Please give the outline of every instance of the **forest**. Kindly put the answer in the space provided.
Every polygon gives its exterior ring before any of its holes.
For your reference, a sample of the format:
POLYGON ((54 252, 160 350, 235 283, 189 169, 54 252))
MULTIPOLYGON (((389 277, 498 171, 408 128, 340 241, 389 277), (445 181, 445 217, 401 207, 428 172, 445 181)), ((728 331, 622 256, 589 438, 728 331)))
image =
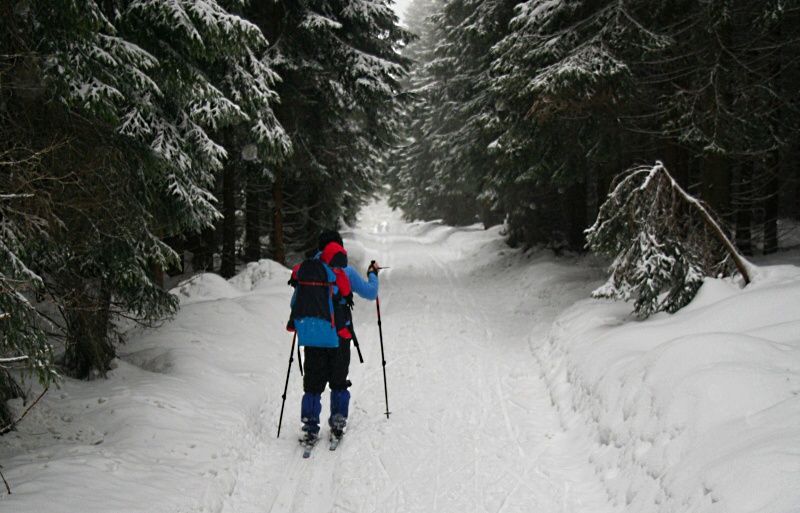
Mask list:
POLYGON ((127 321, 152 326, 174 315, 178 302, 165 286, 167 276, 210 271, 230 279, 241 263, 267 258, 289 265, 313 247, 320 230, 352 222, 362 206, 381 193, 409 219, 438 220, 455 225, 503 225, 509 246, 586 252, 586 234, 615 184, 633 168, 661 163, 684 189, 709 206, 743 255, 776 253, 784 229, 800 217, 799 58, 800 5, 794 0, 626 0, 412 0, 400 21, 390 1, 346 0, 13 0, 0 4, 0 380, 0 404, 24 393, 20 375, 48 385, 67 375, 87 380, 107 374, 127 321))

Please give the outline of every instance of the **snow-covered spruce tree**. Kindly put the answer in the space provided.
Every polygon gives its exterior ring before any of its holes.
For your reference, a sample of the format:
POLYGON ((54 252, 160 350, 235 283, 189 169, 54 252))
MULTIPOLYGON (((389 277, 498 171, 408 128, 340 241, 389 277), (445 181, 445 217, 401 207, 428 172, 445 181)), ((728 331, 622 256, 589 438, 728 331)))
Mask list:
MULTIPOLYGON (((699 188, 702 198, 727 219, 737 209, 741 214, 736 236, 747 240, 756 207, 765 211, 765 251, 775 250, 778 188, 785 181, 798 147, 797 87, 798 63, 796 59, 800 10, 781 2, 743 2, 674 0, 614 2, 528 0, 519 4, 503 38, 492 49, 488 88, 476 80, 485 110, 463 120, 458 117, 470 105, 464 94, 451 103, 443 83, 456 84, 455 90, 461 93, 462 61, 455 56, 468 52, 470 24, 458 25, 441 15, 437 37, 438 55, 451 57, 443 61, 444 79, 421 83, 432 105, 448 105, 446 120, 457 119, 458 147, 475 151, 486 146, 485 137, 492 136, 488 160, 474 159, 471 153, 456 151, 441 161, 454 161, 466 155, 489 171, 478 183, 493 206, 507 215, 510 242, 532 243, 556 241, 566 235, 571 245, 580 247, 589 212, 606 195, 612 178, 633 164, 656 156, 681 173, 676 177, 683 186, 699 188), (450 25, 463 27, 454 51, 445 28, 450 25)), ((449 176, 441 170, 437 153, 449 147, 436 128, 446 126, 433 108, 420 111, 422 122, 407 157, 419 154, 418 168, 398 174, 400 196, 394 201, 438 215, 433 198, 444 192, 457 195, 468 173, 449 176), (402 188, 404 183, 420 185, 415 188, 402 188)), ((470 8, 493 2, 449 2, 445 11, 470 20, 470 8)))
POLYGON ((272 216, 273 256, 280 261, 282 255, 313 246, 320 228, 335 226, 340 218, 351 222, 362 204, 377 190, 387 164, 386 151, 393 142, 397 131, 400 81, 407 71, 407 60, 398 53, 398 48, 410 38, 410 34, 401 28, 388 0, 373 1, 361 0, 338 1, 280 0, 275 2, 254 3, 248 17, 260 27, 271 42, 266 58, 283 79, 275 87, 282 101, 276 108, 276 116, 291 138, 293 149, 291 157, 269 168, 273 175, 272 200, 275 210, 272 216), (285 247, 278 247, 278 241, 285 241, 285 247))
POLYGON ((627 166, 625 154, 635 152, 640 144, 635 133, 625 133, 625 115, 639 106, 635 99, 642 86, 635 79, 628 62, 632 52, 664 44, 661 39, 637 24, 633 15, 638 15, 635 3, 577 1, 571 2, 551 2, 543 0, 529 0, 517 6, 506 37, 492 48, 491 90, 503 112, 502 131, 492 146, 500 163, 492 171, 491 183, 498 191, 498 200, 509 215, 509 231, 526 245, 545 242, 557 245, 563 237, 576 250, 584 245, 582 233, 587 225, 588 184, 607 181, 627 166))
POLYGON ((490 225, 488 212, 494 196, 485 185, 485 177, 495 162, 487 149, 496 136, 498 115, 492 98, 488 93, 489 71, 491 64, 490 47, 503 36, 514 5, 519 2, 508 0, 460 0, 445 3, 431 19, 433 24, 426 42, 431 56, 415 71, 412 86, 416 100, 410 143, 402 150, 407 154, 397 165, 392 204, 401 206, 408 216, 426 219, 441 218, 452 224, 474 223, 480 216, 490 225))
POLYGON ((751 266, 741 257, 706 207, 685 192, 675 181, 660 161, 655 166, 634 168, 620 177, 618 182, 601 208, 596 222, 587 232, 587 245, 592 251, 614 258, 610 269, 611 275, 606 284, 593 292, 593 297, 634 300, 634 314, 643 318, 660 311, 674 312, 691 302, 706 276, 719 277, 732 275, 737 268, 747 284, 750 280, 751 266))
MULTIPOLYGON (((227 54, 210 65, 208 72, 214 83, 218 83, 225 96, 234 100, 247 116, 247 120, 216 131, 215 137, 226 150, 229 156, 224 162, 224 166, 218 177, 217 188, 220 192, 223 217, 220 230, 222 239, 220 275, 230 279, 235 273, 241 230, 237 222, 237 213, 244 209, 249 219, 260 204, 259 197, 252 192, 265 189, 275 179, 270 167, 278 163, 291 153, 292 147, 290 138, 276 118, 272 107, 279 101, 273 85, 281 79, 268 65, 266 39, 251 44, 240 54, 227 54), (249 189, 249 202, 244 201, 249 189)), ((227 2, 229 11, 246 19, 259 7, 250 2, 234 2, 227 2)), ((247 233, 251 246, 255 246, 254 260, 261 258, 260 225, 251 222, 247 233)))
POLYGON ((754 210, 763 210, 764 250, 768 253, 777 250, 778 196, 788 170, 796 160, 793 147, 800 138, 800 118, 797 87, 798 63, 794 57, 799 51, 800 11, 795 3, 778 2, 710 0, 703 2, 685 2, 669 11, 669 20, 658 27, 671 37, 671 44, 652 56, 652 77, 666 84, 660 103, 664 134, 701 157, 698 183, 703 199, 727 219, 737 214, 737 240, 749 245, 754 210))
POLYGON ((445 0, 414 0, 406 8, 405 19, 416 37, 402 51, 403 55, 412 60, 411 70, 405 81, 405 92, 409 100, 402 112, 402 127, 400 144, 392 149, 387 182, 392 189, 387 203, 393 208, 400 208, 408 220, 442 217, 435 201, 435 194, 431 194, 427 187, 433 178, 431 144, 426 140, 433 109, 430 99, 430 90, 435 82, 434 74, 428 67, 435 59, 434 51, 439 43, 432 17, 440 12, 445 0))
POLYGON ((44 87, 40 56, 31 51, 34 42, 18 24, 20 20, 10 3, 2 3, 0 7, 0 19, 4 20, 4 30, 0 32, 0 429, 10 425, 12 413, 7 408, 7 400, 25 395, 18 381, 34 375, 45 388, 58 378, 52 348, 47 339, 47 321, 36 308, 35 299, 44 289, 44 281, 31 264, 37 255, 32 253, 32 241, 47 239, 51 226, 56 223, 48 197, 38 192, 48 177, 41 170, 41 161, 47 153, 57 150, 59 142, 53 139, 35 140, 33 131, 25 126, 24 117, 18 115, 15 103, 21 100, 29 101, 42 94, 44 87))
MULTIPOLYGON (((23 208, 26 203, 40 203, 35 193, 35 163, 41 156, 13 145, 10 134, 4 129, 8 124, 0 121, 0 191, 0 270, 0 430, 12 421, 11 414, 7 409, 6 400, 20 396, 23 392, 17 382, 18 377, 34 374, 45 388, 58 378, 53 361, 53 353, 45 333, 46 321, 35 308, 32 298, 44 289, 42 278, 28 267, 27 240, 47 236, 47 223, 48 217, 46 208, 23 208)), ((0 83, 8 83, 4 72, 8 63, 4 57, 0 57, 0 83)), ((6 115, 4 109, 0 108, 0 120, 6 115)), ((6 93, 0 85, 0 95, 6 98, 6 93)))
POLYGON ((207 226, 218 216, 210 189, 214 171, 220 169, 227 154, 224 148, 212 140, 210 133, 236 123, 258 123, 236 99, 226 97, 221 74, 213 74, 211 68, 222 60, 247 63, 254 49, 266 47, 260 29, 223 9, 215 0, 133 0, 102 3, 58 0, 21 2, 4 8, 15 29, 8 38, 11 76, 26 73, 39 77, 33 89, 11 88, 4 104, 13 144, 20 143, 36 151, 55 140, 61 143, 56 150, 44 156, 35 169, 41 178, 35 192, 53 216, 45 237, 26 241, 25 264, 44 280, 48 300, 38 307, 55 309, 59 314, 50 316, 56 328, 54 335, 65 341, 65 364, 70 373, 83 378, 106 372, 120 338, 114 320, 119 314, 148 325, 171 314, 178 304, 153 278, 151 269, 169 265, 177 255, 160 240, 165 236, 207 226))

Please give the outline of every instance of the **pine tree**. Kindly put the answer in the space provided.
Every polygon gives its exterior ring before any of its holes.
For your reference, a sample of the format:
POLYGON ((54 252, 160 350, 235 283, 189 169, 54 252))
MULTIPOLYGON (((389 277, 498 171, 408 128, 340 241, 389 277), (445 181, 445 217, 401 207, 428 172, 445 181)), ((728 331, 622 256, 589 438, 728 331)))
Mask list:
MULTIPOLYGON (((12 250, 24 265, 43 280, 45 304, 35 306, 41 320, 42 308, 56 308, 59 314, 49 317, 52 335, 65 341, 64 361, 69 372, 83 378, 107 372, 117 344, 122 341, 113 319, 122 315, 148 325, 173 313, 177 300, 159 286, 153 272, 176 261, 176 255, 161 239, 170 235, 209 226, 218 215, 212 192, 214 174, 229 154, 211 135, 227 127, 249 123, 252 138, 277 158, 286 146, 267 106, 274 98, 267 83, 275 78, 264 64, 254 62, 254 49, 267 47, 259 28, 224 10, 216 1, 135 0, 98 3, 60 0, 25 2, 3 8, 3 17, 15 28, 4 34, 3 73, 12 79, 0 82, 3 94, 3 149, 28 148, 30 154, 42 155, 28 167, 35 185, 34 200, 23 203, 23 213, 40 216, 46 223, 43 237, 28 237, 12 250), (255 98, 246 81, 257 81, 263 99, 255 98)), ((43 336, 45 323, 17 318, 27 325, 33 341, 43 336)))
MULTIPOLYGON (((568 202, 570 210, 587 201, 578 194, 576 202, 552 201, 583 185, 596 185, 598 203, 604 197, 609 180, 623 169, 654 155, 663 157, 684 186, 699 186, 701 197, 730 221, 733 189, 741 168, 753 168, 752 187, 743 181, 740 188, 750 199, 738 196, 738 207, 754 209, 752 198, 777 197, 776 181, 787 151, 797 137, 796 115, 796 89, 786 88, 797 67, 787 56, 796 54, 795 20, 798 12, 780 2, 689 2, 681 0, 618 2, 551 2, 532 0, 519 5, 508 36, 496 46, 493 90, 508 113, 502 123, 504 131, 493 146, 502 159, 491 179, 509 213, 510 233, 544 224, 534 210, 546 212, 545 218, 553 218, 553 210, 568 202)), ((773 222, 779 212, 773 208, 773 222)))
POLYGON ((275 85, 282 102, 276 109, 277 118, 290 136, 294 150, 292 156, 280 164, 270 166, 273 195, 272 232, 273 258, 280 261, 289 253, 314 246, 319 229, 334 226, 341 219, 352 222, 360 206, 378 190, 386 164, 385 151, 393 143, 398 126, 397 107, 400 81, 407 71, 407 60, 396 52, 411 36, 402 28, 388 1, 282 1, 253 5, 249 18, 259 25, 272 44, 266 56, 283 81, 275 85))
MULTIPOLYGON (((268 182, 271 178, 268 166, 278 163, 292 152, 291 140, 276 118, 272 106, 279 101, 273 87, 281 78, 269 67, 266 55, 267 39, 257 38, 257 44, 249 44, 241 55, 229 54, 212 64, 209 74, 219 83, 226 97, 234 99, 248 117, 241 122, 217 132, 217 138, 226 149, 229 157, 225 160, 223 169, 217 177, 221 191, 223 218, 220 228, 222 239, 222 262, 219 274, 229 279, 235 274, 240 236, 236 216, 244 204, 245 185, 249 183, 257 189, 259 183, 268 182)), ((232 11, 246 18, 250 13, 251 5, 232 5, 232 11)), ((260 259, 260 242, 257 242, 258 255, 260 259)))
POLYGON ((601 208, 596 222, 587 232, 588 245, 593 251, 613 258, 610 278, 604 286, 593 292, 594 297, 634 300, 634 313, 641 318, 660 311, 673 313, 688 304, 694 297, 707 276, 720 277, 732 275, 735 267, 742 275, 746 285, 750 280, 751 266, 736 250, 708 209, 682 189, 660 162, 654 166, 634 168, 621 177, 601 208))
POLYGON ((492 69, 492 90, 505 112, 501 134, 492 145, 500 161, 491 179, 509 216, 509 232, 528 246, 533 243, 566 244, 577 249, 583 245, 581 234, 587 223, 586 209, 592 195, 588 188, 591 183, 601 185, 617 174, 638 149, 636 132, 626 133, 625 116, 639 106, 635 99, 642 89, 628 63, 632 48, 653 48, 664 43, 660 37, 637 24, 630 10, 636 7, 613 2, 551 2, 532 0, 518 6, 506 37, 493 48, 496 61, 492 69))
POLYGON ((430 67, 436 58, 435 51, 439 42, 433 19, 441 10, 444 4, 444 0, 414 0, 407 8, 405 17, 417 37, 403 49, 403 55, 413 60, 412 70, 406 81, 406 94, 410 100, 402 114, 402 137, 400 145, 393 149, 388 180, 392 190, 387 203, 393 208, 401 208, 405 217, 409 219, 432 219, 443 217, 438 206, 437 196, 429 187, 434 178, 432 167, 434 156, 429 138, 434 107, 431 94, 437 81, 430 67))
MULTIPOLYGON (((42 154, 20 147, 7 130, 0 128, 0 224, 0 428, 7 426, 13 420, 6 406, 6 400, 17 397, 24 393, 16 381, 20 373, 25 377, 33 373, 45 388, 58 378, 53 361, 53 352, 45 333, 46 321, 36 309, 32 299, 44 290, 44 279, 29 267, 28 240, 47 236, 48 223, 52 218, 47 211, 47 207, 36 194, 37 181, 36 165, 42 154)), ((5 78, 8 62, 5 55, 0 60, 0 77, 5 78)), ((0 125, 7 126, 4 109, 0 108, 0 125)), ((3 88, 1 101, 5 100, 8 91, 3 88)), ((41 151, 52 151, 51 147, 41 151)))
POLYGON ((416 72, 412 89, 417 92, 417 105, 413 114, 416 119, 405 159, 401 163, 392 204, 404 207, 407 215, 424 219, 442 218, 446 222, 456 224, 473 223, 481 216, 489 223, 486 206, 491 204, 494 194, 485 186, 485 177, 494 160, 488 149, 496 133, 497 113, 487 87, 491 62, 489 51, 493 44, 502 37, 515 2, 506 0, 479 1, 475 0, 459 0, 445 3, 438 14, 432 16, 433 27, 430 33, 434 39, 427 45, 433 48, 433 57, 416 72))

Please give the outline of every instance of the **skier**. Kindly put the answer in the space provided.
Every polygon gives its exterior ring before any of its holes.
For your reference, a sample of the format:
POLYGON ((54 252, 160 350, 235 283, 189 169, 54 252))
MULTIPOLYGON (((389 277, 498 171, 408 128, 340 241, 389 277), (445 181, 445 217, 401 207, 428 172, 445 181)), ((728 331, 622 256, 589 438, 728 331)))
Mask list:
POLYGON ((302 441, 308 448, 318 440, 320 428, 321 396, 327 384, 330 388, 330 415, 328 419, 333 449, 343 436, 347 422, 351 395, 348 389, 352 384, 348 378, 351 346, 350 339, 355 337, 351 318, 352 292, 367 300, 375 300, 378 295, 378 279, 379 265, 374 262, 368 268, 366 281, 355 270, 348 265, 341 235, 335 230, 326 230, 320 235, 318 245, 319 253, 315 256, 333 268, 341 298, 335 310, 336 315, 344 315, 345 319, 336 321, 337 328, 343 325, 347 328, 338 330, 338 347, 317 347, 305 344, 305 373, 303 382, 304 390, 301 406, 301 418, 305 434, 302 441))

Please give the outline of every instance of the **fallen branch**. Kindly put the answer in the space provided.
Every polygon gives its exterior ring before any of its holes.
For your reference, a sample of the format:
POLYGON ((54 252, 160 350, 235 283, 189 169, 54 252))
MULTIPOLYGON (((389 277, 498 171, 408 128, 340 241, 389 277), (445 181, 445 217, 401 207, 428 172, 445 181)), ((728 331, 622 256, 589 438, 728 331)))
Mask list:
POLYGON ((749 262, 741 255, 716 221, 700 201, 687 193, 676 181, 666 169, 663 164, 659 161, 654 169, 654 173, 660 171, 664 173, 670 181, 672 187, 683 197, 686 202, 696 210, 715 234, 718 239, 725 248, 732 259, 737 269, 740 273, 746 286, 751 282, 751 278, 747 269, 749 262))
MULTIPOLYGON (((12 430, 29 412, 41 399, 45 395, 49 389, 49 387, 44 389, 42 393, 31 403, 19 417, 1 430, 0 431, 0 436, 4 435, 12 430)), ((0 470, 0 477, 2 480, 9 495, 12 493, 9 484, 0 470)))
MULTIPOLYGON (((2 471, 0 471, 0 479, 1 477, 6 488, 8 494, 10 495, 11 493, 10 487, 7 481, 2 473, 2 471)), ((1 465, 0 468, 2 468, 1 465)))
POLYGON ((46 394, 49 389, 49 386, 38 396, 36 400, 31 403, 20 416, 5 427, 0 431, 0 436, 4 435, 11 431, 30 411, 42 398, 46 394))
POLYGON ((587 246, 596 252, 613 258, 610 280, 592 293, 592 297, 628 300, 635 299, 634 313, 642 319, 660 311, 673 313, 687 305, 701 287, 705 277, 730 276, 740 272, 745 286, 754 278, 755 267, 742 257, 728 237, 713 213, 704 203, 688 194, 673 178, 660 161, 653 166, 643 166, 630 169, 616 179, 614 187, 600 208, 596 223, 587 232, 587 246))

